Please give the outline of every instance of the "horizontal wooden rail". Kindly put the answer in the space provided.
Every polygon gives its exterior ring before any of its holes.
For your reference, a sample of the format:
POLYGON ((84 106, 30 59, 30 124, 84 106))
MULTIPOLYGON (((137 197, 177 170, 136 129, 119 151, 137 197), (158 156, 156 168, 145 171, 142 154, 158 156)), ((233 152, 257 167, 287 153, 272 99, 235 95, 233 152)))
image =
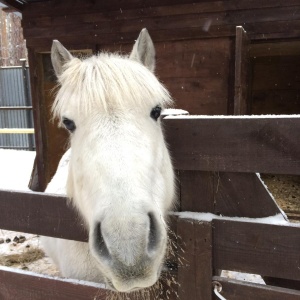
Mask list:
POLYGON ((0 134, 34 134, 34 129, 32 128, 0 128, 0 134))
POLYGON ((234 300, 273 300, 277 299, 292 300, 300 300, 300 291, 283 288, 252 283, 244 282, 236 280, 219 277, 216 276, 212 279, 222 284, 222 290, 221 295, 227 299, 234 300))
POLYGON ((104 285, 76 280, 54 278, 52 277, 25 271, 0 266, 0 299, 11 300, 22 300, 26 299, 35 300, 69 300, 73 299, 84 300, 88 299, 93 300, 102 300, 109 299, 108 295, 113 293, 104 289, 104 285))
POLYGON ((195 116, 175 116, 163 118, 166 136, 176 169, 181 170, 190 170, 259 173, 292 174, 300 174, 300 140, 299 136, 300 128, 300 116, 286 116, 266 117, 262 116, 240 117, 217 117, 211 116, 207 117, 195 116))
MULTIPOLYGON (((300 280, 300 273, 299 269, 300 265, 299 255, 300 251, 300 230, 299 226, 290 224, 285 226, 233 221, 213 220, 214 252, 214 269, 234 270, 263 275, 296 280, 300 280)), ((42 193, 32 192, 21 192, 0 190, 0 228, 10 230, 81 241, 88 241, 88 236, 84 224, 77 212, 68 204, 68 200, 64 197, 42 193)))
POLYGON ((232 270, 280 278, 295 280, 300 280, 300 229, 299 225, 277 225, 243 222, 219 220, 214 220, 212 225, 214 238, 213 247, 213 264, 215 269, 232 270))
POLYGON ((25 232, 42 235, 81 241, 87 241, 88 237, 83 222, 76 211, 72 207, 72 205, 68 205, 68 200, 64 197, 35 192, 21 192, 0 190, 0 228, 9 230, 25 232))

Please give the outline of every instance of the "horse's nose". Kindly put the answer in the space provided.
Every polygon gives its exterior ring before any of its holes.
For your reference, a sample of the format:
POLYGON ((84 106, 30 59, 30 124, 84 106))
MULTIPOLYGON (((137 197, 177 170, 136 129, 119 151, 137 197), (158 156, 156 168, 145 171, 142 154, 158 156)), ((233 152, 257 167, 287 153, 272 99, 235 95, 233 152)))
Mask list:
MULTIPOLYGON (((148 222, 145 222, 145 232, 149 237, 145 236, 146 240, 146 245, 148 246, 144 249, 148 252, 143 254, 150 257, 158 250, 161 240, 160 227, 158 222, 157 217, 152 211, 147 214, 148 218, 148 222)), ((100 222, 96 224, 95 237, 95 245, 97 249, 100 256, 106 259, 110 259, 111 257, 109 249, 102 232, 102 225, 100 222)), ((134 231, 137 229, 133 227, 130 231, 134 231)), ((126 236, 122 237, 126 240, 127 238, 126 236)), ((120 244, 122 245, 122 241, 120 244)))
POLYGON ((106 259, 107 260, 109 260, 111 257, 103 236, 101 228, 101 223, 98 223, 96 226, 95 242, 94 244, 96 247, 100 256, 106 259))
POLYGON ((148 252, 150 255, 154 253, 157 249, 159 245, 160 240, 160 236, 158 222, 154 213, 148 213, 149 221, 149 228, 148 247, 148 252))

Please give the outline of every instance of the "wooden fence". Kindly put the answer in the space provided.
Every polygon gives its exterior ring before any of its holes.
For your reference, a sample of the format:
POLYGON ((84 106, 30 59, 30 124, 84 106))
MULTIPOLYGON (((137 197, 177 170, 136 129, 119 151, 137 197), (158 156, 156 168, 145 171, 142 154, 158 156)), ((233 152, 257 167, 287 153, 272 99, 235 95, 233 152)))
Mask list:
MULTIPOLYGON (((257 173, 300 174, 300 117, 277 116, 273 117, 180 117, 168 117, 163 120, 167 141, 170 147, 179 180, 178 189, 180 200, 179 211, 208 212, 220 215, 259 218, 282 213, 262 183, 257 173)), ((213 219, 211 222, 173 216, 169 222, 175 234, 172 238, 178 246, 173 256, 168 257, 169 272, 163 276, 170 279, 175 278, 179 284, 169 285, 163 284, 161 299, 205 300, 217 299, 213 294, 212 281, 222 284, 222 294, 227 300, 246 299, 278 299, 293 300, 300 299, 300 227, 295 224, 278 225, 236 221, 232 219, 213 219), (230 270, 258 274, 268 282, 276 282, 276 286, 255 284, 220 277, 220 270, 230 270)), ((12 191, 0 191, 0 228, 81 241, 87 241, 87 234, 78 214, 69 207, 65 198, 41 193, 28 193, 12 191)), ((110 292, 105 290, 102 285, 47 277, 23 271, 14 271, 3 266, 0 270, 0 299, 107 299, 110 292)), ((127 299, 136 299, 130 295, 127 299)))

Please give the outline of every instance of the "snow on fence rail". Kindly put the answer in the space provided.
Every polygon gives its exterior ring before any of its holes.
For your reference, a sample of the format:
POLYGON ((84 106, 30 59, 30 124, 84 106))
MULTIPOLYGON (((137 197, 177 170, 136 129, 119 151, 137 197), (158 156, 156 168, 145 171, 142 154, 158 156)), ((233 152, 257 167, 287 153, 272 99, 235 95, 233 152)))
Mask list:
MULTIPOLYGON (((248 118, 167 117, 164 121, 166 134, 180 182, 179 192, 180 200, 179 210, 204 211, 227 216, 246 216, 254 218, 275 215, 281 212, 255 172, 300 174, 300 148, 298 134, 300 130, 300 117, 248 118)), ((299 284, 300 280, 300 226, 293 224, 268 224, 256 222, 238 222, 230 218, 207 221, 187 216, 183 218, 172 217, 170 223, 175 234, 173 238, 178 245, 174 255, 168 258, 170 265, 174 266, 172 276, 178 279, 179 285, 170 287, 165 284, 163 290, 168 300, 179 299, 187 300, 214 299, 212 293, 212 281, 218 281, 223 287, 222 294, 230 300, 245 299, 267 300, 276 299, 295 300, 300 298, 299 284), (240 271, 274 277, 294 285, 295 289, 268 286, 239 282, 217 276, 220 269, 240 271)), ((30 193, 11 191, 0 191, 0 228, 81 241, 87 241, 87 234, 79 215, 68 205, 65 197, 40 193, 30 193)), ((0 298, 7 299, 75 299, 107 299, 108 292, 94 285, 47 278, 24 272, 14 272, 6 268, 0 268, 0 298), (19 285, 16 290, 15 283, 19 285)))

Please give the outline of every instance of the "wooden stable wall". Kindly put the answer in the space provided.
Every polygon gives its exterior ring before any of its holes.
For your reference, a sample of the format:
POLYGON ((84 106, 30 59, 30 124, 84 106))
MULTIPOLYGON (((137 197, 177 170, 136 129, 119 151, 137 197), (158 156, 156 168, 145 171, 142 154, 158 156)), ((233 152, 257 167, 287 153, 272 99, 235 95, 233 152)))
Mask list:
POLYGON ((68 49, 90 49, 95 53, 101 50, 129 52, 141 29, 146 27, 153 39, 157 50, 157 75, 170 91, 176 101, 176 107, 188 110, 192 114, 230 114, 234 113, 235 73, 235 38, 237 25, 242 25, 247 32, 251 43, 262 43, 270 41, 297 39, 300 35, 300 5, 298 0, 288 0, 284 1, 272 0, 265 1, 259 0, 202 1, 196 2, 189 0, 153 0, 145 2, 137 0, 122 1, 68 0, 59 1, 54 0, 28 3, 24 6, 22 23, 29 53, 33 91, 33 100, 36 128, 38 180, 34 181, 32 187, 37 190, 43 190, 55 171, 59 158, 66 147, 66 134, 61 130, 56 130, 56 124, 49 124, 49 110, 54 96, 49 92, 53 86, 44 80, 45 66, 43 62, 45 53, 50 51, 52 40, 59 39, 68 49))

